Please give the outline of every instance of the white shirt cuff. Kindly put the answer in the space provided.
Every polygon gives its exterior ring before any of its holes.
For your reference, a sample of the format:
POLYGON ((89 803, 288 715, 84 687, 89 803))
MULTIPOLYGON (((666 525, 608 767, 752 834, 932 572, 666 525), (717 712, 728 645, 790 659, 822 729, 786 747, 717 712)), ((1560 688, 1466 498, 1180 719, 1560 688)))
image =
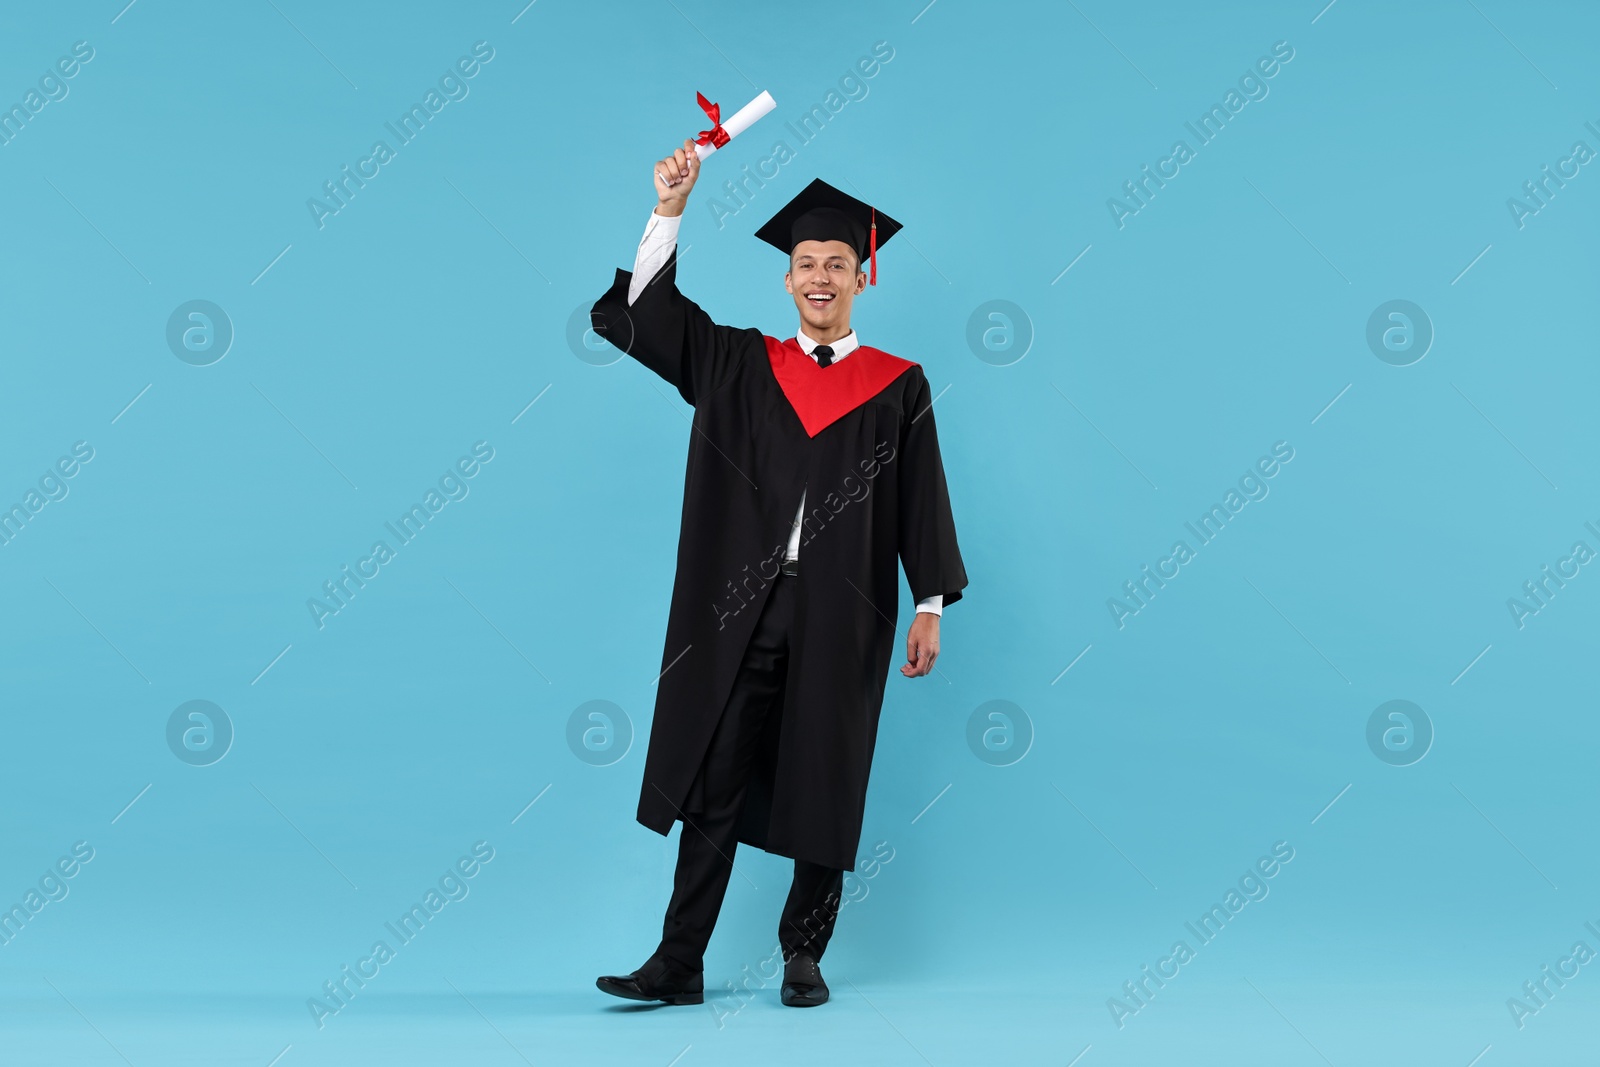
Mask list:
POLYGON ((942 594, 936 594, 916 603, 916 613, 929 612, 938 616, 942 615, 942 605, 943 599, 942 594))

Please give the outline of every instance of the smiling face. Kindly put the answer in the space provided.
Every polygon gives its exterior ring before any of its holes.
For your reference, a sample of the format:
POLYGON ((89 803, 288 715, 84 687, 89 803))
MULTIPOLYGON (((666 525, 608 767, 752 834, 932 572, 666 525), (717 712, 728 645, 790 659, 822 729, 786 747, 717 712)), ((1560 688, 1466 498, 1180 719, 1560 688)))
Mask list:
POLYGON ((858 262, 855 250, 846 242, 806 240, 796 245, 791 253, 791 270, 785 274, 785 290, 793 295, 806 334, 826 344, 848 334, 853 297, 864 290, 867 279, 858 262))

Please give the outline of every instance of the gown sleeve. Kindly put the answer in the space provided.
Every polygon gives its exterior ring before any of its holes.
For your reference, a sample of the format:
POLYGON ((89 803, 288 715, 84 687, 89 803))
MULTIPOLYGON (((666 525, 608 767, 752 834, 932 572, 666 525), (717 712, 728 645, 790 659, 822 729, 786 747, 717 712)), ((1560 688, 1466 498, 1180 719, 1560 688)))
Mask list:
POLYGON ((675 249, 664 268, 630 306, 627 299, 632 273, 618 268, 611 288, 598 299, 590 313, 595 332, 675 387, 684 400, 693 407, 731 377, 740 359, 759 338, 759 331, 717 325, 700 307, 682 295, 675 285, 677 254, 675 249))
POLYGON ((941 593, 945 608, 961 599, 968 580, 960 554, 937 435, 928 382, 919 367, 915 372, 917 381, 908 392, 910 406, 900 433, 899 465, 899 552, 914 602, 941 593))

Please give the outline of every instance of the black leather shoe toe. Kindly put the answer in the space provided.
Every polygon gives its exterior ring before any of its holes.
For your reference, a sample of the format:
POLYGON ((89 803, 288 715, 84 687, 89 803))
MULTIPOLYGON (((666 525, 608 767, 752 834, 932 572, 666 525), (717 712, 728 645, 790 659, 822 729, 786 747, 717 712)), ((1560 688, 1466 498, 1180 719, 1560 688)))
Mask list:
POLYGON ((598 977, 596 981, 597 988, 611 995, 632 1000, 680 1005, 702 1004, 704 1000, 702 973, 675 973, 652 962, 627 975, 598 977))
POLYGON ((785 965, 784 980, 780 994, 781 1001, 784 1005, 801 1007, 821 1005, 829 1000, 829 989, 821 974, 818 962, 812 957, 805 955, 796 955, 785 965))

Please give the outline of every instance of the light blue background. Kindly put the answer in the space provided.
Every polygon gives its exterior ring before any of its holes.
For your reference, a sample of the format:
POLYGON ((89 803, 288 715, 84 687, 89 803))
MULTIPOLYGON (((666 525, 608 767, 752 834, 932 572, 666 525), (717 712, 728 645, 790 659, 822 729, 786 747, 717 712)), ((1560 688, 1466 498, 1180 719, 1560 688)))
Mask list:
MULTIPOLYGON (((78 40, 96 55, 0 153, 5 214, 0 502, 9 506, 79 439, 96 455, 0 554, 5 748, 0 903, 14 903, 78 840, 96 855, 0 954, 6 1061, 25 1064, 707 1063, 1572 1064, 1593 1062, 1600 968, 1586 967, 1519 1031, 1505 1003, 1600 923, 1594 661, 1600 580, 1588 566, 1519 630, 1505 602, 1600 523, 1594 322, 1600 178, 1590 164, 1520 229, 1505 204, 1580 139, 1600 150, 1599 13, 1581 2, 993 4, 754 5, 692 1, 426 4, 116 1, 12 7, 0 23, 0 102, 17 101, 78 40), (735 109, 762 88, 779 110, 708 162, 684 227, 681 287, 722 322, 793 333, 780 258, 749 234, 814 176, 860 193, 906 223, 856 312, 861 338, 927 368, 971 587, 944 617, 938 674, 889 682, 863 842, 889 841, 895 859, 860 884, 826 960, 835 1000, 819 1013, 785 1012, 771 983, 750 1003, 639 1012, 596 992, 593 976, 635 968, 656 944, 676 846, 632 822, 668 604, 689 424, 681 400, 633 361, 577 356, 566 327, 631 259, 649 209, 651 162, 705 124, 694 91, 735 109), (304 605, 480 439, 495 459, 321 631, 304 605), (321 1031, 305 1004, 480 839, 496 858, 321 1031), (1279 840, 1296 858, 1123 1029, 1106 1005, 1279 840), (479 40, 495 58, 321 230, 305 205, 479 40), (1105 605, 1280 440, 1295 458, 1120 631, 1105 605), (1105 204, 1281 40, 1295 57, 1120 230, 1105 204), (220 763, 189 767, 166 747, 168 715, 192 698, 224 707, 237 735, 220 763), (636 730, 632 750, 608 767, 581 762, 564 740, 572 709, 597 698, 619 704, 636 730), (1392 298, 1424 307, 1437 335, 1420 363, 1391 367, 1366 346, 1367 317, 1392 298), (224 307, 237 334, 225 359, 191 367, 166 347, 167 317, 193 298, 224 307), (1388 699, 1414 700, 1437 732, 1420 763, 1388 766, 1366 746, 1367 717, 1388 699), (968 717, 991 699, 1023 708, 1035 737, 1021 761, 996 768, 967 747, 968 717), (809 145, 785 130, 881 40, 894 55, 809 145), (719 230, 705 198, 782 138, 796 157, 719 230), (1012 349, 981 360, 966 342, 969 317, 991 299, 1017 304, 1012 349)), ((712 991, 770 953, 790 864, 746 848, 706 964, 712 991)))

